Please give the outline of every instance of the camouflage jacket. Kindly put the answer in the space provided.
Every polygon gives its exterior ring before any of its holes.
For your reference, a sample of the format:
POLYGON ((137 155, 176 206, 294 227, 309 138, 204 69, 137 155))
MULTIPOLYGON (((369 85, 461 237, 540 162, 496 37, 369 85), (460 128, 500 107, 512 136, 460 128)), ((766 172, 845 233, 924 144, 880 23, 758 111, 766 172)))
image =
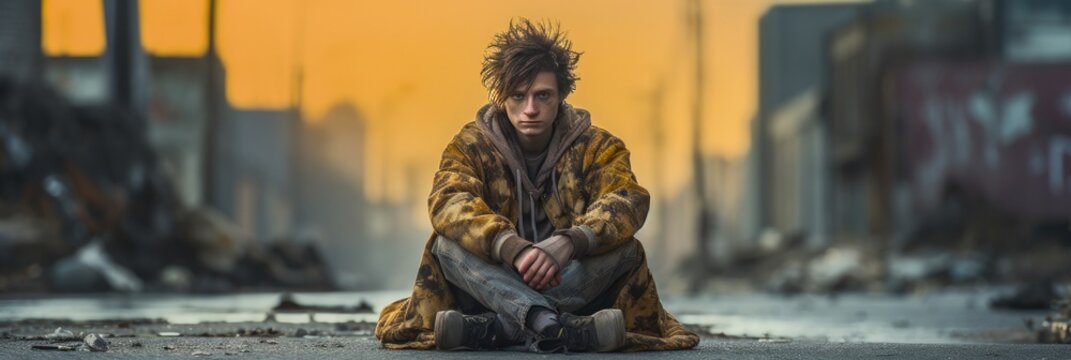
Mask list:
MULTIPOLYGON (((516 166, 501 141, 495 141, 494 126, 509 126, 503 116, 488 105, 481 109, 475 121, 466 124, 444 150, 429 200, 429 211, 434 231, 424 249, 411 296, 389 304, 382 311, 374 334, 387 349, 429 349, 434 347, 433 321, 438 310, 457 309, 457 304, 436 258, 430 251, 437 234, 456 241, 465 249, 489 262, 498 263, 492 245, 501 234, 513 231, 520 214, 516 206, 520 189, 543 200, 543 209, 556 229, 573 229, 581 227, 592 237, 582 256, 602 254, 634 239, 633 235, 642 225, 648 212, 649 194, 637 182, 631 170, 629 154, 622 141, 605 130, 591 125, 586 111, 563 104, 556 122, 567 129, 559 140, 564 142, 551 174, 553 190, 546 193, 536 190, 527 177, 511 176, 511 169, 516 166)), ((687 330, 662 307, 641 246, 638 252, 640 265, 625 275, 609 290, 615 294, 612 308, 621 309, 626 317, 626 344, 622 351, 685 349, 698 345, 698 336, 687 330)))

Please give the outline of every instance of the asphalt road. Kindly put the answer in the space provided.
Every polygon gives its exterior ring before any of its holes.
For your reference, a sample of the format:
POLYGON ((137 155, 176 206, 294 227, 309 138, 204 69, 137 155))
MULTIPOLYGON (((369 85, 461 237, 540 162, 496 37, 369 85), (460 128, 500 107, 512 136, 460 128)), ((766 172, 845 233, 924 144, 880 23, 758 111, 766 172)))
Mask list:
MULTIPOLYGON (((212 358, 229 359, 333 359, 340 358, 377 359, 449 358, 499 358, 505 355, 512 357, 543 358, 558 356, 517 352, 489 351, 447 353, 434 351, 384 350, 370 335, 329 339, 283 338, 258 339, 242 338, 206 338, 190 337, 168 338, 157 337, 113 339, 111 348, 105 353, 43 351, 30 349, 31 345, 40 342, 7 340, 0 342, 0 359, 83 359, 112 358, 162 359, 212 358)), ((572 354, 568 358, 649 358, 653 356, 666 359, 829 359, 838 358, 861 359, 1071 359, 1071 346, 1024 344, 898 344, 801 342, 771 343, 752 340, 731 340, 704 338, 699 347, 692 350, 652 353, 608 354, 572 354)))
MULTIPOLYGON (((755 359, 1071 359, 1071 345, 1033 345, 1035 335, 1028 324, 1037 324, 1047 312, 1020 312, 992 309, 985 305, 995 292, 974 291, 903 297, 879 295, 813 296, 724 295, 716 297, 667 299, 667 307, 704 336, 698 348, 685 351, 633 354, 575 354, 581 358, 755 359), (776 341, 758 339, 768 336, 776 341)), ((101 358, 174 359, 202 358, 299 359, 369 358, 374 359, 536 357, 545 358, 557 356, 508 351, 445 353, 433 351, 395 351, 382 349, 372 335, 376 313, 336 315, 278 314, 275 320, 265 320, 265 314, 278 300, 277 294, 206 297, 183 296, 10 298, 0 299, 0 359, 78 359, 101 358), (106 353, 33 350, 32 346, 55 344, 79 345, 81 337, 88 333, 105 334, 112 343, 106 353), (45 337, 59 328, 73 335, 61 342, 45 337)), ((374 304, 384 304, 398 294, 341 294, 298 295, 300 301, 323 305, 352 303, 356 299, 367 299, 374 304)))

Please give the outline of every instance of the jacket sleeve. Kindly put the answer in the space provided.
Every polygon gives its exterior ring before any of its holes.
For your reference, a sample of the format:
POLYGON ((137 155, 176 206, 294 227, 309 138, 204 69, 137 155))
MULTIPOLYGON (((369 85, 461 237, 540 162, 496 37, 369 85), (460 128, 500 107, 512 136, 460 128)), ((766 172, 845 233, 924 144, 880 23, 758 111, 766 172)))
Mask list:
MULTIPOLYGON (((455 138, 443 153, 439 168, 434 177, 434 184, 428 200, 430 220, 434 231, 439 235, 459 243, 463 248, 489 262, 500 262, 498 254, 492 254, 492 245, 498 237, 512 233, 513 226, 509 219, 492 211, 485 200, 484 195, 485 186, 478 163, 462 150, 463 146, 459 144, 459 139, 455 138)), ((515 237, 514 241, 521 238, 515 237)))
POLYGON ((576 221, 572 237, 588 237, 588 244, 582 253, 573 256, 596 255, 610 251, 632 239, 635 233, 645 222, 649 207, 649 192, 638 184, 630 166, 630 153, 620 139, 607 134, 603 141, 594 141, 593 151, 585 156, 590 165, 583 184, 592 201, 576 221))

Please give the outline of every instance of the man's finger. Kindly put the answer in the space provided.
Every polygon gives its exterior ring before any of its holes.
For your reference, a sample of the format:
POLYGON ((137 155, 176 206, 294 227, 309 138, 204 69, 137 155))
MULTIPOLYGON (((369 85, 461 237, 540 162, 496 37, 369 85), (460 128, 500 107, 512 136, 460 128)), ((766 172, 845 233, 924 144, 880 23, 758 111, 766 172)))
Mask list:
POLYGON ((555 277, 558 271, 558 267, 556 263, 551 258, 548 262, 549 268, 544 275, 542 279, 541 283, 544 288, 548 288, 551 282, 555 277))
POLYGON ((544 261, 543 265, 537 270, 531 282, 533 288, 539 288, 543 287, 543 281, 551 263, 550 261, 544 261))
POLYGON ((546 272, 542 278, 541 283, 541 287, 545 288, 549 287, 552 281, 556 278, 557 272, 557 266, 553 262, 549 262, 550 268, 546 272))
POLYGON ((530 287, 535 288, 538 286, 538 280, 540 277, 540 273, 545 264, 545 260, 541 258, 537 262, 539 263, 539 267, 533 266, 530 270, 526 281, 530 287))
POLYGON ((530 266, 534 258, 531 251, 523 251, 520 256, 516 265, 517 272, 522 274, 525 273, 530 266))
POLYGON ((534 287, 545 287, 544 280, 546 279, 546 275, 551 267, 553 267, 553 262, 549 259, 545 258, 542 266, 538 270, 532 280, 534 287))
POLYGON ((523 273, 523 278, 525 282, 530 282, 534 277, 539 268, 540 268, 545 260, 541 252, 537 250, 532 250, 532 259, 531 263, 523 273))

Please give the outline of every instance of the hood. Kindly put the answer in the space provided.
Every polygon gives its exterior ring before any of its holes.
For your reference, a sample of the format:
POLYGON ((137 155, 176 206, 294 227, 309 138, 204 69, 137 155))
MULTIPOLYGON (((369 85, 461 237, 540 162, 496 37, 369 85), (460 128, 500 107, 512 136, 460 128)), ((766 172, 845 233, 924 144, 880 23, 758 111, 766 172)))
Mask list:
MULTIPOLYGON (((537 198, 542 195, 545 182, 552 176, 555 165, 564 153, 591 125, 590 114, 587 110, 576 108, 566 103, 562 103, 554 123, 552 138, 548 146, 547 156, 536 177, 521 176, 519 180, 526 192, 537 198)), ((482 132, 488 137, 505 160, 512 174, 520 173, 526 175, 527 171, 513 126, 509 121, 504 112, 498 110, 491 104, 486 104, 478 110, 476 120, 482 132)))

